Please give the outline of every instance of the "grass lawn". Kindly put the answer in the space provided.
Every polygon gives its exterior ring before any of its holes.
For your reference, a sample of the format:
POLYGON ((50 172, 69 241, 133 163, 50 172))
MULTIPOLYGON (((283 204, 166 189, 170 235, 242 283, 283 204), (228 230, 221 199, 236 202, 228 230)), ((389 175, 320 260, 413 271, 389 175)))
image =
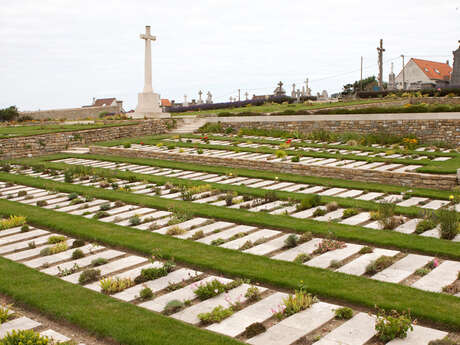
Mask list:
MULTIPOLYGON (((62 163, 54 163, 50 161, 73 157, 73 158, 92 159, 112 162, 123 163, 138 164, 148 166, 187 170, 223 174, 227 174, 232 173, 233 176, 242 176, 254 178, 273 179, 277 177, 279 181, 282 181, 315 185, 322 185, 330 187, 337 187, 398 194, 405 193, 409 195, 448 200, 452 192, 448 191, 388 185, 365 182, 336 179, 274 172, 262 170, 254 170, 242 168, 232 168, 216 166, 201 165, 183 162, 145 158, 134 158, 88 154, 83 155, 73 154, 55 154, 41 157, 19 159, 11 161, 13 163, 61 169, 73 166, 62 163)), ((116 171, 108 169, 103 170, 109 170, 121 178, 125 178, 129 174, 136 176, 141 180, 146 179, 153 182, 167 180, 173 180, 173 178, 116 171)), ((223 186, 216 183, 222 188, 229 188, 232 186, 223 186)), ((102 171, 103 168, 94 169, 95 172, 102 171)), ((185 181, 185 179, 176 178, 177 181, 185 181)), ((198 184, 206 182, 197 181, 193 181, 198 184)), ((255 189, 247 187, 248 192, 255 189)), ((339 199, 343 200, 343 198, 334 198, 339 199)))
MULTIPOLYGON (((292 290, 298 287, 301 280, 309 291, 320 296, 336 299, 371 308, 376 305, 386 309, 406 310, 410 308, 412 316, 450 327, 455 330, 460 330, 460 302, 455 296, 427 292, 402 285, 386 283, 362 277, 348 275, 284 261, 275 260, 262 256, 257 256, 236 251, 134 229, 36 207, 0 199, 0 214, 5 216, 13 214, 26 216, 29 223, 35 226, 50 229, 75 237, 133 251, 146 255, 159 248, 161 255, 165 258, 173 257, 179 262, 198 268, 220 272, 228 276, 248 278, 254 281, 292 290)), ((86 312, 79 311, 71 314, 70 321, 89 329, 93 327, 100 333, 129 337, 133 335, 123 332, 128 327, 116 322, 120 319, 126 320, 124 309, 136 308, 116 301, 110 301, 102 295, 87 290, 82 298, 78 287, 70 285, 53 278, 45 279, 41 273, 33 272, 34 278, 29 278, 23 273, 31 269, 0 259, 0 268, 3 273, 0 277, 0 291, 23 300, 58 316, 64 316, 70 304, 70 310, 77 308, 80 304, 73 305, 73 301, 79 301, 92 310, 96 304, 99 317, 88 317, 86 312), (56 294, 47 286, 48 282, 59 285, 56 294), (95 296, 92 301, 87 300, 88 296, 95 296), (112 305, 121 309, 108 308, 112 305), (18 289, 18 285, 25 288, 18 289)), ((163 333, 172 329, 166 324, 158 322, 159 328, 165 327, 157 331, 163 333)), ((145 325, 143 317, 138 319, 134 316, 131 320, 139 325, 145 325)), ((188 328, 184 326, 184 333, 188 333, 188 328)), ((152 332, 147 326, 143 328, 152 332)), ((123 339, 122 344, 129 343, 123 339)), ((175 320, 169 322, 175 325, 175 320)))
POLYGON ((69 125, 61 124, 40 125, 20 126, 14 126, 0 127, 0 139, 12 137, 27 136, 32 136, 41 134, 61 132, 67 132, 90 129, 112 127, 132 125, 139 123, 134 121, 130 121, 128 122, 121 122, 106 124, 101 123, 87 124, 67 124, 69 125))
MULTIPOLYGON (((82 328, 99 337, 113 339, 116 343, 130 345, 173 345, 184 344, 235 345, 243 343, 228 337, 210 332, 131 304, 122 302, 103 294, 64 281, 58 278, 45 274, 21 264, 0 257, 0 292, 13 298, 17 303, 26 305, 43 313, 53 319, 65 321, 82 328)), ((79 227, 78 223, 73 225, 79 227)))
POLYGON ((172 116, 187 115, 195 115, 214 114, 224 112, 230 112, 234 113, 249 112, 266 113, 277 112, 287 110, 292 110, 296 111, 303 110, 312 110, 328 108, 367 104, 390 102, 395 100, 371 99, 367 100, 360 100, 345 102, 333 102, 310 104, 311 105, 301 104, 284 104, 268 103, 258 106, 233 107, 218 109, 195 111, 191 111, 179 113, 171 113, 172 116))
MULTIPOLYGON (((325 152, 312 152, 298 151, 291 149, 284 150, 287 155, 294 156, 322 158, 333 158, 346 160, 347 159, 359 161, 374 162, 384 162, 398 164, 424 165, 416 170, 420 172, 442 174, 455 174, 457 169, 460 168, 460 155, 455 153, 447 154, 456 157, 446 161, 434 161, 427 159, 418 160, 412 159, 385 158, 379 157, 368 157, 351 154, 336 154, 325 152)), ((219 145, 200 143, 174 142, 163 140, 167 137, 163 136, 156 136, 137 138, 121 139, 108 142, 97 143, 96 145, 107 146, 111 146, 122 145, 126 143, 138 143, 142 141, 145 144, 156 145, 160 144, 166 147, 178 147, 210 149, 240 152, 266 153, 273 154, 278 150, 273 148, 265 147, 254 148, 246 147, 236 147, 228 145, 219 145)), ((288 156, 288 162, 290 161, 288 156)))
POLYGON ((19 184, 61 192, 72 193, 113 201, 120 200, 128 204, 143 206, 163 210, 180 209, 191 215, 222 220, 261 227, 284 230, 300 233, 309 231, 320 236, 325 236, 332 234, 340 240, 369 244, 382 247, 393 248, 458 260, 460 259, 460 243, 451 241, 390 231, 377 230, 335 223, 322 222, 308 219, 300 219, 282 215, 273 215, 262 212, 256 213, 241 209, 234 209, 204 204, 200 204, 178 200, 165 199, 157 196, 146 196, 123 191, 117 191, 58 182, 20 175, 14 175, 0 172, 0 180, 13 182, 19 184))

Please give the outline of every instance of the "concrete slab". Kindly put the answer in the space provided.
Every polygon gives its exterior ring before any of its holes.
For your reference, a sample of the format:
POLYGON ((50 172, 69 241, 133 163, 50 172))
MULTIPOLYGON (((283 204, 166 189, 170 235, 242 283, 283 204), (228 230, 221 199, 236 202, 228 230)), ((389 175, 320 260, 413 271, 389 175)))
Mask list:
POLYGON ((372 280, 373 279, 379 280, 387 282, 398 283, 405 279, 414 273, 418 269, 424 266, 433 259, 433 257, 415 254, 408 254, 407 256, 396 262, 394 264, 372 276, 372 280))
POLYGON ((196 276, 197 275, 201 274, 201 272, 185 268, 181 268, 175 271, 174 271, 163 277, 137 285, 111 296, 121 300, 126 301, 131 301, 135 299, 139 296, 140 291, 145 287, 149 287, 154 293, 162 290, 168 287, 169 283, 173 284, 178 283, 196 276))
POLYGON ((356 215, 345 219, 341 221, 340 222, 340 223, 350 225, 357 225, 367 221, 370 220, 371 216, 369 212, 363 212, 356 215))
POLYGON ((413 331, 409 331, 406 338, 402 339, 397 338, 387 343, 387 345, 427 345, 431 341, 439 339, 442 339, 448 335, 448 332, 446 332, 430 328, 414 325, 413 327, 413 331))
POLYGON ((256 255, 265 255, 276 250, 280 249, 284 247, 285 241, 289 235, 288 236, 287 234, 272 240, 266 242, 248 249, 243 252, 256 255))
POLYGON ((289 345, 291 344, 303 336, 313 331, 327 322, 334 318, 335 314, 334 310, 339 308, 339 306, 321 302, 313 304, 310 308, 295 314, 287 318, 267 329, 267 331, 252 338, 247 341, 249 344, 256 345, 289 345))
POLYGON ((321 338, 315 345, 363 345, 376 334, 375 325, 375 317, 361 312, 346 322, 321 338))
POLYGON ((367 266, 373 261, 384 255, 392 257, 399 253, 398 251, 383 249, 375 248, 373 253, 364 254, 336 270, 339 272, 359 276, 364 274, 367 266))
POLYGON ((456 280, 460 269, 460 262, 447 260, 443 262, 429 273, 421 278, 412 285, 412 287, 418 288, 423 290, 435 292, 441 292, 442 288, 450 284, 456 280))
POLYGON ((325 253, 315 257, 303 264, 310 266, 321 268, 328 268, 332 260, 341 261, 357 253, 364 246, 355 244, 348 243, 345 248, 338 249, 331 251, 325 253))
POLYGON ((256 303, 251 305, 244 309, 233 314, 233 315, 219 323, 208 326, 207 329, 216 332, 229 336, 234 337, 243 332, 247 326, 255 322, 263 322, 272 316, 271 309, 277 307, 288 294, 277 292, 256 303))
POLYGON ((318 245, 322 240, 323 239, 316 238, 309 241, 307 242, 299 245, 293 248, 291 248, 272 257, 272 259, 282 260, 289 261, 293 261, 297 256, 297 255, 305 253, 306 254, 310 254, 316 249, 318 245))
POLYGON ((266 238, 267 239, 275 236, 281 233, 279 231, 264 229, 252 233, 244 237, 222 244, 221 247, 222 247, 230 249, 239 249, 242 245, 248 241, 254 242, 260 239, 266 238))
POLYGON ((0 324, 0 339, 4 337, 10 332, 14 330, 28 330, 36 328, 40 326, 41 324, 29 318, 23 316, 4 323, 0 324))
POLYGON ((48 329, 48 330, 41 332, 40 331, 41 336, 45 336, 52 340, 56 343, 66 342, 72 340, 66 336, 51 329, 48 329))
POLYGON ((208 244, 211 244, 211 242, 220 238, 224 239, 228 239, 237 234, 244 232, 248 232, 256 229, 256 227, 244 225, 239 225, 220 232, 206 237, 198 240, 197 242, 208 244))

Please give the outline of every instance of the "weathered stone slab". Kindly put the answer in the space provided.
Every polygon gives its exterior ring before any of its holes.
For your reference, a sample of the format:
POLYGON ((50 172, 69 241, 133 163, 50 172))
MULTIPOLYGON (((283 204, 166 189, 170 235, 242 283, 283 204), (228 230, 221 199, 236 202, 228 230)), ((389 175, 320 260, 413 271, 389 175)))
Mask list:
POLYGON ((341 221, 340 222, 340 223, 350 225, 355 225, 360 224, 369 220, 370 220, 371 216, 369 212, 363 212, 356 215, 345 219, 341 221))
POLYGON ((398 283, 405 279, 414 273, 418 269, 424 266, 434 258, 428 256, 413 254, 408 254, 407 256, 396 262, 392 265, 378 273, 371 278, 387 282, 398 283))
POLYGON ((252 338, 247 341, 249 344, 256 345, 289 345, 291 344, 303 336, 313 331, 335 317, 334 310, 339 308, 339 306, 321 302, 313 304, 310 308, 295 314, 285 319, 273 326, 267 329, 267 331, 252 338))
POLYGON ((341 261, 357 253, 364 246, 355 244, 348 243, 345 248, 333 250, 320 255, 306 262, 305 265, 314 267, 325 268, 329 267, 332 260, 341 261))
POLYGON ((319 341, 314 344, 316 345, 363 345, 376 334, 375 325, 375 317, 364 313, 360 312, 351 319, 324 336, 319 341))
POLYGON ((460 269, 460 262, 447 260, 443 262, 429 273, 418 280, 412 286, 420 289, 435 292, 441 292, 442 288, 450 284, 456 280, 460 269))
POLYGON ((41 325, 40 323, 26 317, 19 317, 19 318, 0 324, 0 339, 4 337, 8 333, 14 330, 26 330, 33 329, 40 326, 41 325))
POLYGON ((189 231, 185 234, 176 236, 178 238, 191 238, 196 232, 201 231, 202 231, 205 236, 215 231, 219 231, 223 229, 228 228, 231 226, 235 226, 236 224, 228 222, 220 221, 209 224, 189 231))
POLYGON ((168 226, 154 231, 154 232, 162 234, 166 234, 168 230, 174 227, 178 227, 182 229, 187 230, 191 228, 192 227, 196 227, 208 221, 208 219, 199 217, 197 217, 178 224, 168 226))
POLYGON ((364 274, 367 266, 373 261, 384 255, 387 256, 394 256, 399 253, 398 251, 383 249, 376 248, 372 253, 365 254, 361 256, 341 267, 336 271, 339 272, 359 276, 364 274))
MULTIPOLYGON (((146 258, 141 257, 132 255, 112 262, 110 262, 104 265, 98 266, 97 269, 100 270, 102 276, 116 272, 148 261, 146 258)), ((81 273, 79 272, 63 277, 61 278, 64 280, 72 283, 77 284, 81 273)))
POLYGON ((409 197, 411 198, 402 201, 398 203, 398 206, 403 206, 408 207, 417 205, 421 202, 428 200, 428 198, 420 197, 409 197))
MULTIPOLYGON (((228 301, 237 301, 244 302, 246 299, 244 295, 250 285, 246 284, 242 284, 242 285, 236 288, 231 290, 227 293, 219 295, 191 306, 175 314, 171 315, 171 317, 193 324, 198 324, 200 321, 198 317, 199 313, 204 313, 212 311, 212 309, 221 304, 225 308, 229 307, 228 301)), ((267 289, 259 286, 259 291, 262 292, 267 289)))
POLYGON ((367 201, 374 200, 379 197, 383 195, 385 193, 374 192, 370 192, 355 198, 358 200, 363 200, 367 201))
POLYGON ((327 187, 321 186, 312 186, 312 187, 305 189, 301 191, 298 192, 301 193, 308 194, 313 193, 318 193, 318 192, 323 190, 327 187))
POLYGON ((439 339, 442 339, 447 336, 448 332, 446 332, 430 328, 414 325, 413 327, 413 331, 409 331, 406 338, 403 339, 397 338, 387 343, 387 345, 427 345, 431 341, 439 339))
POLYGON ((194 292, 200 284, 205 284, 214 280, 217 280, 224 284, 229 283, 231 279, 213 276, 209 276, 199 281, 186 286, 186 287, 179 289, 161 296, 149 301, 139 304, 139 306, 144 308, 158 312, 163 311, 169 301, 174 300, 178 300, 183 302, 187 300, 192 300, 196 298, 196 294, 194 292))
POLYGON ((301 211, 291 214, 292 217, 298 218, 302 218, 302 219, 311 217, 316 210, 317 209, 321 207, 319 206, 317 207, 315 207, 301 211))
POLYGON ((318 245, 322 240, 318 238, 316 238, 304 243, 299 245, 293 248, 289 249, 274 256, 271 258, 273 259, 289 261, 293 261, 297 256, 297 255, 305 253, 306 254, 310 254, 316 249, 318 245))
POLYGON ((277 292, 256 303, 251 305, 244 309, 235 313, 231 316, 220 323, 210 325, 206 329, 234 337, 243 332, 247 326, 255 322, 263 322, 272 316, 271 309, 277 307, 282 301, 282 299, 288 296, 284 293, 277 292))
POLYGON ((282 191, 291 192, 295 192, 300 190, 301 189, 305 189, 309 186, 305 184, 295 184, 293 185, 285 188, 279 189, 282 191))
MULTIPOLYGON (((70 249, 56 254, 40 257, 27 261, 23 262, 23 264, 29 267, 36 268, 40 267, 45 264, 51 265, 58 262, 63 261, 67 259, 70 259, 72 254, 76 249, 72 248, 70 249)), ((88 244, 77 249, 82 251, 85 255, 89 253, 93 250, 93 246, 90 244, 88 244)))
POLYGON ((345 192, 337 194, 336 196, 338 197, 349 198, 354 198, 364 193, 362 190, 355 190, 351 189, 353 190, 346 190, 345 192))
POLYGON ((448 204, 450 202, 447 200, 432 200, 432 201, 420 207, 430 209, 435 209, 435 210, 440 208, 448 204))
MULTIPOLYGON (((318 221, 329 221, 340 218, 342 217, 344 210, 345 209, 337 209, 337 210, 330 212, 329 212, 322 216, 315 217, 314 219, 318 221)), ((320 209, 325 209, 324 207, 320 207, 320 209)))
POLYGON ((274 239, 253 247, 243 251, 246 253, 248 253, 256 255, 265 255, 276 250, 283 248, 285 244, 285 241, 289 235, 287 235, 287 234, 280 237, 274 239))
MULTIPOLYGON (((82 268, 86 267, 91 265, 92 261, 99 258, 103 258, 109 260, 125 255, 125 253, 120 251, 110 249, 108 250, 104 250, 80 259, 68 261, 57 266, 55 266, 41 270, 44 273, 51 275, 59 275, 59 269, 63 270, 72 268, 75 264, 82 268)), ((102 250, 106 248, 100 247, 98 245, 97 250, 102 250)))
POLYGON ((344 188, 338 188, 334 187, 336 188, 330 188, 317 194, 327 196, 332 196, 343 192, 347 190, 344 188))
POLYGON ((71 340, 71 339, 62 334, 50 329, 47 330, 39 333, 43 336, 45 336, 57 343, 66 342, 71 340))
POLYGON ((280 232, 278 231, 273 230, 263 229, 250 234, 244 237, 225 243, 220 246, 222 247, 230 249, 239 249, 242 245, 248 241, 254 242, 260 239, 265 238, 270 238, 276 235, 280 234, 280 232))
POLYGON ((16 242, 22 241, 36 237, 42 236, 50 233, 46 230, 36 229, 35 230, 31 230, 27 232, 23 233, 15 234, 13 235, 0 238, 0 246, 4 246, 4 245, 16 242))
MULTIPOLYGON (((39 255, 41 250, 46 247, 50 247, 53 245, 47 245, 45 246, 31 249, 18 252, 6 255, 4 257, 11 260, 15 261, 19 261, 39 255)), ((71 246, 74 240, 67 240, 66 243, 70 246, 71 246)))
POLYGON ((256 227, 244 225, 239 225, 223 231, 206 237, 198 240, 197 242, 199 242, 207 244, 211 244, 211 242, 220 238, 225 239, 223 240, 228 239, 232 237, 234 235, 244 232, 248 232, 256 229, 256 227))
POLYGON ((50 236, 52 236, 53 235, 49 234, 44 236, 34 238, 26 241, 18 242, 12 244, 4 245, 0 247, 0 255, 2 255, 29 248, 29 244, 30 242, 34 242, 36 246, 41 245, 47 243, 50 236))
POLYGON ((252 212, 267 211, 269 211, 286 204, 286 201, 282 200, 277 200, 272 202, 271 202, 260 205, 249 209, 248 210, 252 212))
POLYGON ((145 287, 150 288, 154 293, 162 290, 168 287, 169 283, 173 284, 181 282, 190 279, 195 276, 201 274, 201 272, 190 269, 182 268, 177 270, 170 273, 166 276, 134 286, 123 291, 113 295, 113 297, 117 298, 124 301, 131 301, 135 299, 139 296, 140 291, 145 287))

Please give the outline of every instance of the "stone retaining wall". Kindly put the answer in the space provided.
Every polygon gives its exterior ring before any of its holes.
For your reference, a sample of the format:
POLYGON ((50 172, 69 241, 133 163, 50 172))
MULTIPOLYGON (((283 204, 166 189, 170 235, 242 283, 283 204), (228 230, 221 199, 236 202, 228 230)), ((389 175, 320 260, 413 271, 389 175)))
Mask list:
POLYGON ((286 173, 291 173, 308 176, 314 176, 368 182, 423 188, 450 190, 457 185, 457 177, 454 175, 443 175, 408 173, 400 173, 388 171, 383 172, 361 169, 349 169, 338 167, 312 166, 287 162, 252 161, 236 158, 225 158, 191 155, 178 153, 162 152, 142 151, 131 149, 91 146, 89 153, 105 155, 113 155, 134 158, 150 158, 179 161, 191 163, 215 166, 226 166, 234 168, 241 168, 276 171, 286 173))
POLYGON ((159 134, 164 134, 167 130, 167 120, 146 120, 134 125, 130 125, 92 129, 69 132, 50 133, 32 136, 16 137, 4 139, 0 139, 0 159, 8 159, 24 157, 30 155, 44 155, 59 152, 71 146, 79 146, 96 142, 114 140, 122 138, 159 134))
POLYGON ((51 119, 56 120, 62 119, 71 120, 80 120, 90 118, 98 118, 99 113, 103 112, 114 113, 120 113, 122 107, 118 106, 109 106, 87 107, 76 108, 58 109, 31 111, 20 112, 20 116, 30 116, 34 119, 39 120, 51 119))
POLYGON ((395 135, 402 135, 413 134, 423 142, 445 141, 456 146, 460 146, 460 117, 449 119, 424 118, 418 119, 386 119, 383 113, 378 119, 366 119, 366 115, 357 116, 355 115, 333 115, 277 116, 253 117, 250 119, 247 117, 209 118, 207 122, 220 122, 224 128, 233 127, 236 131, 242 128, 275 129, 290 131, 298 131, 302 133, 310 133, 314 131, 323 130, 339 133, 353 132, 362 134, 379 133, 387 133, 395 135))
POLYGON ((456 105, 460 104, 460 97, 428 97, 416 98, 412 97, 409 102, 412 104, 426 103, 427 104, 441 104, 456 105))

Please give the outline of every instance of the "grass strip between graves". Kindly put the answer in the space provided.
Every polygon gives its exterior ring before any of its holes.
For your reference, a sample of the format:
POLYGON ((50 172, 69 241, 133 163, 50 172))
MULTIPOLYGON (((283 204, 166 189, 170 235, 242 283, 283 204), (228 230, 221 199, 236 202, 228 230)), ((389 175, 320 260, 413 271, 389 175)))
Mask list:
POLYGON ((420 253, 458 260, 460 259, 460 243, 451 241, 390 231, 377 230, 342 224, 323 222, 307 219, 301 219, 283 215, 273 215, 261 212, 252 212, 240 209, 233 209, 211 205, 194 203, 178 200, 172 200, 154 196, 146 196, 123 191, 117 191, 58 182, 21 175, 14 175, 0 172, 0 180, 60 192, 73 193, 113 201, 120 200, 128 204, 165 210, 179 209, 191 215, 222 220, 261 227, 293 231, 299 233, 310 231, 315 234, 321 236, 333 235, 342 240, 420 253))
MULTIPOLYGON (((207 331, 131 304, 122 302, 116 299, 45 274, 21 264, 0 257, 0 292, 13 298, 17 303, 26 305, 45 314, 54 320, 64 320, 86 330, 99 337, 110 338, 120 344, 133 345, 160 345, 195 344, 224 345, 243 344, 238 341, 228 337, 207 331)), ((34 213, 25 211, 31 220, 38 216, 34 213)), ((80 227, 80 223, 74 221, 73 226, 80 227)), ((5 210, 4 205, 1 210, 5 210)), ((81 227, 86 227, 83 223, 81 227)))
MULTIPOLYGON (((126 171, 116 170, 105 168, 86 168, 81 165, 76 165, 57 162, 39 161, 43 163, 28 160, 28 164, 33 167, 43 167, 61 170, 82 168, 87 170, 89 175, 94 175, 106 178, 114 178, 123 179, 129 181, 143 181, 158 184, 163 184, 167 182, 186 187, 202 185, 208 185, 215 189, 225 192, 236 192, 240 195, 250 195, 255 198, 264 198, 269 194, 280 200, 289 200, 301 202, 304 199, 308 198, 310 194, 297 193, 293 192, 272 191, 261 188, 253 188, 242 185, 236 185, 206 182, 198 180, 189 180, 185 178, 175 177, 148 175, 126 171)), ((320 196, 321 203, 324 205, 330 202, 336 202, 340 207, 349 208, 357 208, 369 211, 378 211, 379 204, 372 201, 359 200, 351 198, 343 198, 331 196, 320 196)), ((421 217, 426 210, 414 206, 410 207, 396 206, 395 210, 397 214, 412 217, 421 217)))
MULTIPOLYGON (((294 174, 242 168, 223 167, 167 160, 147 158, 136 158, 108 155, 86 154, 82 155, 78 154, 54 154, 51 155, 33 158, 16 159, 12 161, 13 163, 34 165, 43 164, 56 160, 70 158, 91 159, 119 163, 126 163, 163 168, 179 169, 220 174, 231 174, 234 176, 242 176, 252 178, 270 179, 274 180, 277 179, 281 182, 287 182, 300 183, 312 185, 321 185, 327 187, 336 187, 378 192, 399 194, 404 192, 409 195, 447 200, 452 193, 451 191, 437 190, 425 188, 415 188, 377 183, 346 180, 312 176, 307 176, 294 174)), ((142 175, 146 177, 150 175, 142 175)))
MULTIPOLYGON (((309 291, 320 296, 336 299, 371 308, 376 305, 386 309, 406 310, 410 309, 413 316, 455 329, 460 331, 460 303, 458 297, 419 290, 404 285, 392 284, 293 263, 203 244, 196 242, 138 230, 36 207, 0 199, 0 215, 16 214, 26 216, 30 224, 52 230, 89 241, 96 241, 105 245, 132 250, 140 254, 149 255, 158 248, 164 258, 174 258, 180 263, 191 265, 196 268, 217 271, 230 276, 247 278, 257 282, 268 284, 281 288, 296 289, 302 280, 309 291)), ((15 264, 0 260, 1 275, 0 280, 0 291, 21 299, 58 316, 71 315, 70 321, 87 328, 93 328, 104 335, 111 335, 115 337, 129 337, 130 333, 119 333, 127 329, 126 324, 106 329, 121 318, 125 322, 125 312, 114 310, 108 307, 115 306, 132 310, 116 301, 110 301, 104 296, 97 297, 96 293, 88 291, 85 297, 80 297, 83 293, 77 288, 64 283, 57 288, 57 297, 49 289, 48 284, 58 284, 57 279, 45 280, 42 274, 37 272, 37 277, 31 281, 22 272, 28 271, 15 264), (88 318, 87 312, 73 312, 73 303, 67 299, 74 297, 77 301, 75 308, 82 303, 91 303, 91 308, 98 304, 101 315, 107 309, 111 313, 88 318), (102 302, 94 303, 86 299, 92 296, 102 302), (35 298, 34 289, 38 289, 37 294, 46 294, 41 298, 35 298), (17 286, 25 286, 18 290, 17 286), (15 280, 20 278, 20 284, 15 280)), ((126 322, 134 321, 144 329, 152 331, 153 327, 145 327, 149 324, 136 317, 128 317, 126 322)), ((128 342, 123 339, 122 343, 141 343, 133 341, 128 342)), ((169 331, 171 327, 164 325, 164 329, 169 331)), ((141 317, 148 317, 139 311, 141 317)), ((163 319, 158 317, 160 326, 163 319)), ((184 326, 184 332, 189 328, 184 326)))

